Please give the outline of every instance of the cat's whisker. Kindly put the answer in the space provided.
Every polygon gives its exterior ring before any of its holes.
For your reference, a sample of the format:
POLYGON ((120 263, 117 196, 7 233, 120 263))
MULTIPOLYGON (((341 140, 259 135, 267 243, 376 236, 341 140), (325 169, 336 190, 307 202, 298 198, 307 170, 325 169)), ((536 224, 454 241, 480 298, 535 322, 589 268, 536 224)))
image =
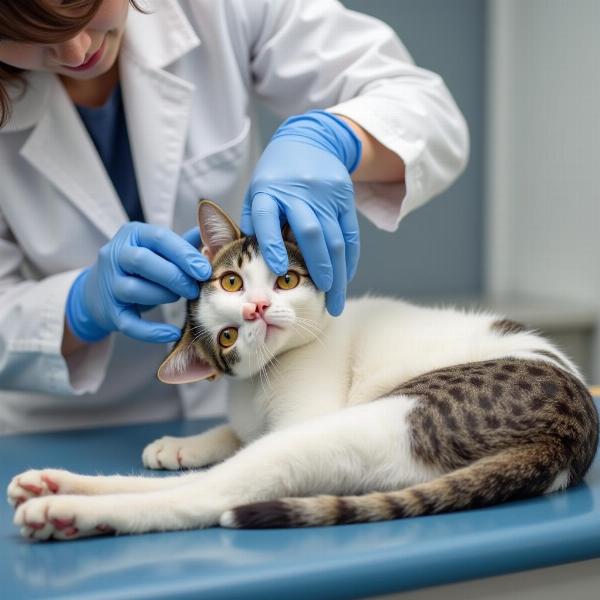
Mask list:
MULTIPOLYGON (((295 319, 299 318, 317 325, 317 321, 315 319, 307 317, 307 313, 302 310, 302 306, 296 310, 294 317, 295 319)), ((312 310, 310 314, 314 314, 312 312, 312 310)))
POLYGON ((294 320, 294 322, 301 322, 306 325, 312 328, 319 330, 321 330, 321 329, 313 320, 298 316, 296 316, 294 320))
POLYGON ((266 374, 264 371, 264 365, 263 367, 264 360, 260 343, 256 348, 256 352, 258 359, 259 373, 261 382, 261 386, 265 395, 267 392, 267 388, 270 387, 266 378, 266 374))
POLYGON ((264 390, 265 394, 272 389, 271 383, 267 374, 266 370, 263 365, 261 368, 262 374, 263 372, 264 381, 263 392, 264 390))
POLYGON ((258 360, 256 363, 256 368, 252 368, 252 359, 255 358, 255 354, 249 353, 250 369, 250 376, 252 384, 253 386, 255 383, 255 372, 258 368, 258 360))
POLYGON ((301 323, 310 329, 318 333, 318 334, 322 334, 323 333, 323 329, 313 320, 302 317, 296 317, 296 321, 300 322, 301 323))
POLYGON ((280 373, 279 368, 279 361, 273 352, 267 345, 263 343, 263 350, 268 360, 265 365, 265 369, 271 368, 275 376, 279 376, 280 373))
POLYGON ((312 331, 311 331, 301 324, 299 323, 295 323, 294 325, 294 329, 298 332, 300 336, 307 335, 315 339, 316 340, 318 340, 318 335, 312 331))
POLYGON ((320 337, 319 333, 316 332, 310 329, 305 325, 304 324, 297 321, 293 324, 295 328, 297 328, 309 335, 311 336, 319 343, 324 347, 326 346, 320 337))
POLYGON ((274 353, 267 345, 263 343, 263 350, 267 359, 265 366, 265 371, 269 370, 271 375, 271 379, 273 377, 277 378, 280 377, 280 362, 274 353))
POLYGON ((257 346, 254 353, 254 357, 256 361, 256 372, 259 376, 259 380, 264 391, 264 388, 262 372, 259 350, 257 346))
POLYGON ((298 322, 297 326, 301 328, 308 333, 316 340, 321 344, 323 344, 323 340, 324 336, 323 332, 319 331, 316 331, 311 329, 304 324, 298 322))
POLYGON ((190 327, 190 332, 192 333, 193 337, 190 345, 195 343, 200 340, 204 338, 205 339, 210 338, 210 334, 206 330, 204 327, 200 326, 190 327), (195 331, 198 331, 198 335, 194 334, 195 331))
POLYGON ((202 335, 202 333, 206 331, 204 327, 201 325, 195 325, 197 326, 190 327, 190 331, 194 336, 196 332, 200 332, 200 335, 202 335))
POLYGON ((262 367, 264 371, 265 378, 267 382, 270 389, 272 389, 271 379, 268 372, 268 367, 271 361, 270 361, 268 349, 264 343, 261 343, 260 346, 263 358, 263 365, 262 367))

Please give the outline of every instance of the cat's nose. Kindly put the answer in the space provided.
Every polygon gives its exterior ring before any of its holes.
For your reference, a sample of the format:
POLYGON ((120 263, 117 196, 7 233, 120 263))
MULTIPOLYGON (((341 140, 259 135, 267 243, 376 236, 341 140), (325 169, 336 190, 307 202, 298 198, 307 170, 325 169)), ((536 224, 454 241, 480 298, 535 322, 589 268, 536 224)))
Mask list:
POLYGON ((266 300, 257 300, 256 305, 256 309, 258 313, 262 316, 264 316, 264 314, 267 309, 270 305, 270 302, 266 300))
POLYGON ((263 316, 270 304, 267 300, 262 299, 255 302, 244 303, 242 307, 242 313, 244 320, 250 321, 263 316))

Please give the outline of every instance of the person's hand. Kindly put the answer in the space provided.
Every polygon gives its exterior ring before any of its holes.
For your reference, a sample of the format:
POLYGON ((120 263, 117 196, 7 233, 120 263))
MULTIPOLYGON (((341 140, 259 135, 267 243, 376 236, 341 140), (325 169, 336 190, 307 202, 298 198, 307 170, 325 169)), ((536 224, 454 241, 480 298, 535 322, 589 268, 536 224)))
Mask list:
POLYGON ((279 127, 260 158, 245 197, 240 227, 246 235, 256 235, 261 252, 272 271, 278 275, 286 274, 288 259, 281 232, 282 223, 288 222, 297 240, 311 276, 317 287, 326 292, 327 309, 333 315, 339 315, 344 307, 347 284, 355 274, 359 255, 359 229, 350 174, 360 162, 362 144, 349 125, 335 115, 322 111, 314 111, 288 119, 279 127))
POLYGON ((188 299, 197 298, 199 291, 197 280, 203 281, 210 277, 211 271, 210 263, 197 249, 200 243, 200 237, 197 226, 181 237, 168 229, 143 223, 132 222, 123 226, 111 241, 100 249, 96 263, 82 272, 73 284, 69 293, 66 310, 67 322, 72 332, 80 339, 89 342, 98 341, 113 331, 119 331, 133 338, 148 342, 162 343, 178 340, 182 331, 172 325, 141 320, 139 312, 158 304, 174 302, 183 296, 188 299))

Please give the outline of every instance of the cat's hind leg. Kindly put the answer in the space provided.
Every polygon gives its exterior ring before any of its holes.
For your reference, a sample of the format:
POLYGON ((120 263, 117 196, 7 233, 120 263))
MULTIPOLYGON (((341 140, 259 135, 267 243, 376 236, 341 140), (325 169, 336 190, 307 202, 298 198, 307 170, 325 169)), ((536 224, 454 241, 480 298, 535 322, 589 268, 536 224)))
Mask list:
POLYGON ((385 492, 379 491, 361 495, 283 498, 277 501, 255 503, 237 507, 221 516, 222 526, 241 528, 270 528, 314 526, 369 522, 420 516, 489 506, 511 500, 522 499, 566 488, 568 484, 568 471, 563 468, 565 460, 564 451, 558 444, 540 442, 521 445, 501 451, 494 455, 482 458, 465 467, 448 473, 436 479, 399 490, 385 492))
POLYGON ((17 507, 13 521, 21 530, 22 535, 31 539, 46 540, 50 539, 67 540, 113 533, 143 533, 153 531, 167 531, 200 528, 216 524, 220 515, 228 504, 227 499, 211 497, 210 489, 195 482, 177 488, 141 493, 104 494, 91 496, 73 495, 58 495, 33 498, 17 507))

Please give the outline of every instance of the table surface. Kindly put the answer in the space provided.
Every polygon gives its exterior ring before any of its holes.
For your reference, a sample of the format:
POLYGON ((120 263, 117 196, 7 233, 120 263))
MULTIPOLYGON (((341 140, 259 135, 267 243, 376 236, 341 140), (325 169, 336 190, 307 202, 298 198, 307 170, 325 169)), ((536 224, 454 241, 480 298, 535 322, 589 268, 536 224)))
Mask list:
MULTIPOLYGON (((329 600, 362 597, 600 557, 600 460, 596 460, 584 484, 549 496, 473 511, 377 523, 306 529, 249 531, 216 529, 115 537, 101 537, 65 542, 36 543, 21 538, 12 522, 12 508, 0 502, 0 593, 4 598, 101 600, 105 599, 261 598, 321 598, 329 600)), ((141 473, 140 454, 145 444, 162 435, 188 435, 214 425, 214 420, 178 422, 44 434, 0 437, 0 485, 5 489, 13 475, 28 468, 60 467, 84 473, 141 473)))

